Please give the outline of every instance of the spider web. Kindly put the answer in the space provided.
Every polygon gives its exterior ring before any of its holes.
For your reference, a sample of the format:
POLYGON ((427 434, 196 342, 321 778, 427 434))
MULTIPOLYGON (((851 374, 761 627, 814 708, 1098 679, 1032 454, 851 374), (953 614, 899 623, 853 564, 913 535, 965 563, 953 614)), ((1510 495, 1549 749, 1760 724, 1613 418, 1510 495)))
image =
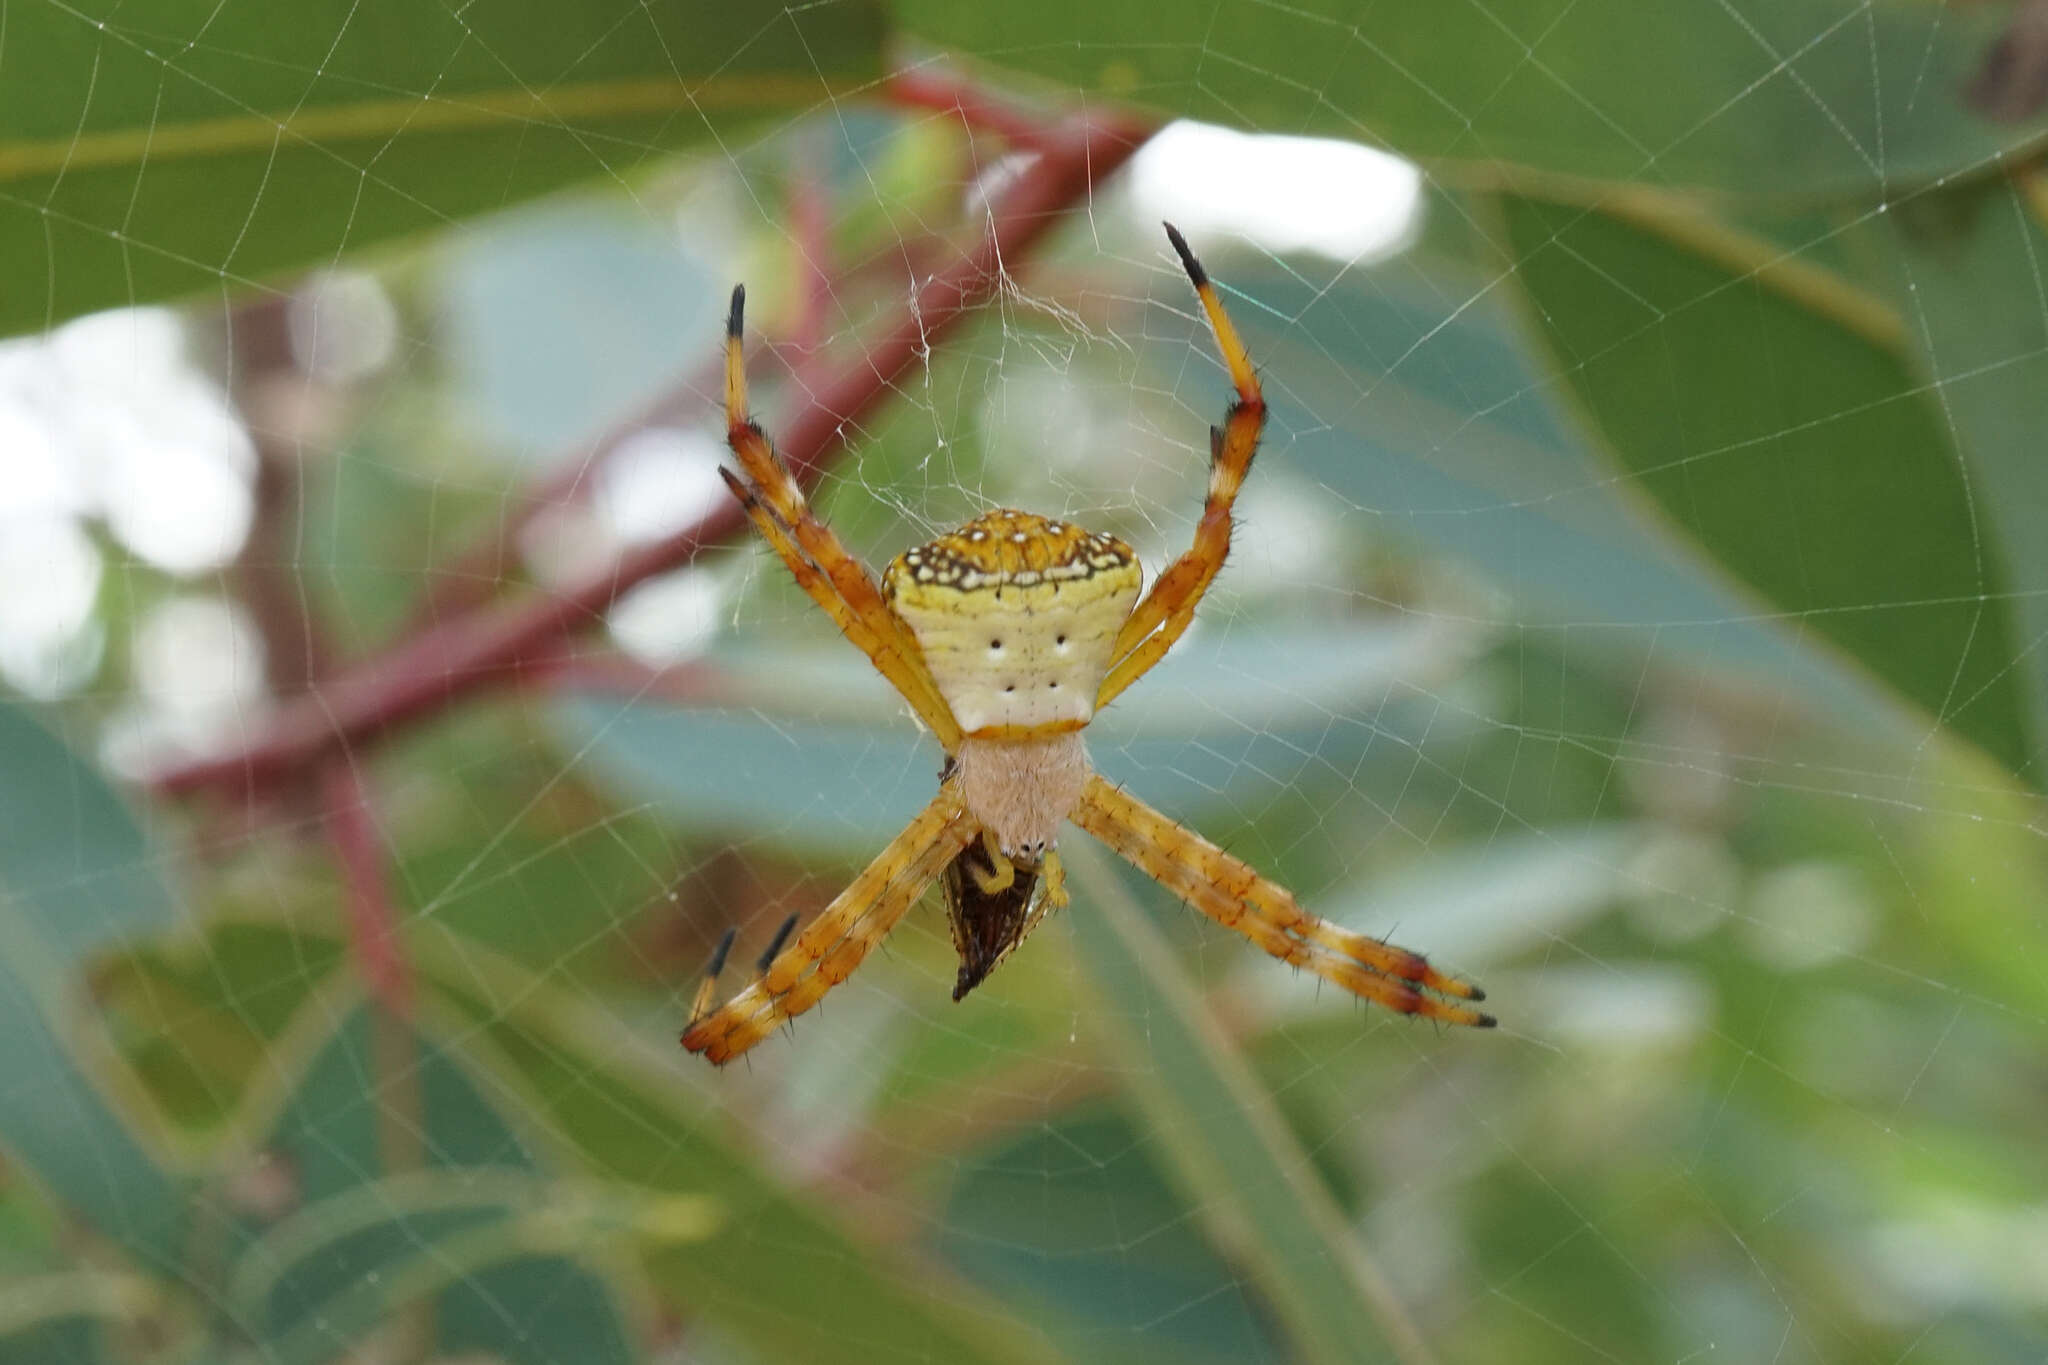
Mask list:
MULTIPOLYGON (((2038 1360, 2048 1348, 2041 832, 2035 747, 2001 753, 1976 718, 2038 669, 2040 566, 1973 518, 1898 523, 1900 562, 1924 535, 1970 545, 1959 589, 1905 573, 1829 582, 1836 532, 1904 468, 1835 465, 1839 493, 1792 488, 1805 439, 1851 420, 1977 452, 2015 418, 1985 386, 2039 369, 2048 304, 2038 267, 1972 298, 1967 253, 2000 233, 2043 244, 2043 196, 1999 183, 1966 212, 1931 194, 1739 199, 1707 246, 1666 203, 1511 191, 1454 170, 1435 175, 1231 105, 1245 85, 1312 89, 1224 37, 1255 7, 1222 5, 1186 87, 1136 93, 1244 123, 1269 141, 1178 123, 1108 180, 856 421, 816 487, 819 510, 872 565, 991 506, 1020 506, 1125 536, 1155 574, 1191 537, 1229 384, 1157 220, 1188 228, 1260 365, 1273 413, 1226 570, 1176 653, 1089 732, 1102 771, 1291 887, 1308 906, 1484 981, 1503 1028, 1473 1036, 1382 1015, 1281 965, 1077 848, 1073 903, 958 1006, 947 928, 928 902, 818 1011, 726 1073, 675 1053, 702 961, 729 925, 748 965, 787 914, 813 915, 930 795, 939 751, 763 550, 739 540, 638 586, 528 677, 421 726, 352 746, 315 794, 185 805, 146 794, 147 774, 249 741, 308 680, 491 604, 543 602, 721 506, 714 350, 731 281, 749 284, 757 410, 772 434, 817 366, 853 361, 1030 163, 946 114, 824 81, 792 110, 661 157, 655 139, 584 137, 587 186, 249 294, 237 259, 201 260, 220 297, 69 322, 0 350, 0 461, 7 461, 0 667, 34 713, 135 792, 145 843, 111 852, 83 769, 50 830, 52 870, 0 873, 53 903, 104 896, 111 869, 177 891, 154 921, 110 922, 83 968, 106 1041, 71 1046, 120 1119, 57 1121, 109 1191, 137 1148, 192 1177, 194 1225, 226 1227, 204 1260, 123 1206, 81 1247, 65 1185, 29 1153, 0 1166, 0 1255, 30 1289, 0 1302, 0 1349, 112 1358, 152 1330, 273 1359, 958 1359, 1225 1360, 2038 1360), (1885 636, 1959 602, 1969 624, 1897 676, 1866 666, 1885 636), (1902 376, 1873 408, 1803 327, 1902 376), (119 1284, 152 1276, 183 1309, 25 1297, 119 1284), (1795 393, 1720 423, 1706 401, 1777 373, 1795 393), (381 909, 408 925, 398 978, 359 944, 381 909), (1765 360, 1716 387, 1680 384, 1727 354, 1765 360), (1630 384, 1671 384, 1651 441, 1630 384)), ((1804 78, 1813 48, 1891 16, 1849 4, 1825 32, 1730 75, 1714 116, 1798 91, 1881 180, 1905 156, 1804 78)), ((1538 33, 1517 76, 1541 73, 1636 157, 1610 173, 1686 185, 1698 128, 1653 126, 1586 73, 1553 67, 1538 33)), ((219 81, 207 35, 167 47, 117 13, 98 29, 180 79, 219 81)), ((2014 465, 1956 454, 1966 510, 2041 506, 2014 465)), ((1417 80, 1453 122, 1480 129, 1494 97, 1417 80)), ((1314 103, 1371 133, 1337 71, 1314 103)), ((1042 72, 1038 94, 1080 108, 1100 91, 1042 72)), ((961 56, 1029 69, 1037 52, 994 40, 961 56)), ((0 1102, 32 1111, 52 1092, 16 1073, 0 1102)), ((1476 131, 1448 165, 1515 159, 1476 131)), ((748 43, 806 26, 796 9, 764 16, 748 43)), ((1927 52, 1956 12, 1926 8, 1927 52)), ((434 106, 432 84, 382 97, 434 106)))

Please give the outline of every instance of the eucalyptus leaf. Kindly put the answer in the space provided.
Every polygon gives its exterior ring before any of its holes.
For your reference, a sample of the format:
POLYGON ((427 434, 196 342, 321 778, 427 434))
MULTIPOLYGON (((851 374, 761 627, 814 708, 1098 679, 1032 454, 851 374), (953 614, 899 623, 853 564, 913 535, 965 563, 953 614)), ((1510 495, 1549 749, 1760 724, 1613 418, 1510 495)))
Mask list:
MULTIPOLYGON (((646 1039, 622 1028, 616 1018, 465 942, 422 930, 412 939, 409 956, 439 1003, 469 1022, 479 1057, 492 1056, 508 1090, 522 1095, 553 1142, 602 1178, 638 1187, 651 1214, 640 1229, 649 1241, 641 1263, 667 1300, 711 1321, 767 1358, 855 1362, 912 1357, 964 1362, 1032 1362, 1050 1359, 1033 1329, 896 1252, 866 1242, 858 1225, 828 1215, 810 1198, 788 1188, 750 1151, 730 1145, 724 1116, 697 1099, 675 1071, 682 1053, 668 1042, 666 1068, 649 1063, 646 1039), (689 1236, 663 1236, 661 1210, 680 1198, 690 1215, 689 1236), (716 1220, 710 1235, 697 1235, 706 1215, 716 1220)), ((713 1093, 733 1080, 729 1072, 700 1078, 713 1093)))
POLYGON ((109 1326, 118 1330, 143 1314, 151 1305, 156 1292, 151 1282, 132 1276, 92 1269, 16 1279, 0 1290, 0 1365, 84 1365, 114 1359, 106 1339, 109 1326))
POLYGON ((162 864, 132 814, 95 770, 15 707, 0 706, 0 1039, 0 1148, 67 1207, 157 1271, 176 1268, 186 1209, 178 1183, 114 1105, 88 1060, 104 1062, 108 1051, 81 1008, 82 966, 93 953, 175 924, 176 903, 160 879, 162 864))
MULTIPOLYGON (((1512 597, 1503 614, 1515 630, 1554 633, 1576 653, 1675 656, 1797 687, 1823 708, 1875 719, 1870 689, 1762 620, 1724 578, 1646 517, 1581 424, 1567 392, 1546 379, 1541 355, 1531 353, 1497 262, 1479 265, 1420 250, 1370 268, 1282 269, 1250 251, 1229 257, 1217 267, 1230 290, 1244 294, 1242 329, 1264 367, 1275 411, 1262 459, 1266 468, 1298 471, 1346 506, 1352 534, 1455 557, 1512 597)), ((1462 203, 1439 197, 1432 215, 1464 221, 1472 214, 1462 203)))
POLYGON ((634 1360, 631 1337, 615 1294, 573 1257, 631 1229, 641 1204, 625 1196, 549 1180, 526 1170, 478 1168, 451 1180, 445 1172, 418 1172, 375 1180, 308 1206, 274 1227, 244 1255, 228 1299, 232 1312, 262 1340, 262 1360, 316 1365, 365 1335, 390 1327, 409 1304, 432 1298, 436 1348, 451 1355, 466 1350, 492 1350, 508 1360, 634 1360))
POLYGON ((1427 1347, 1243 1057, 1204 1010, 1185 972, 1103 852, 1089 844, 1068 854, 1078 893, 1087 895, 1091 912, 1072 916, 1078 953, 1102 995, 1099 1017, 1128 1069, 1130 1092, 1150 1134, 1172 1163, 1182 1194, 1216 1239, 1259 1285, 1302 1360, 1338 1362, 1427 1359, 1427 1347))
POLYGON ((1941 416, 1962 452, 1981 540, 1970 548, 1982 565, 1984 616, 2000 622, 2018 645, 2009 661, 2026 739, 2018 754, 1998 750, 2036 790, 2048 785, 2042 741, 2048 737, 2048 660, 2034 643, 2048 636, 2048 544, 2041 521, 2048 498, 2048 284, 2048 179, 2038 167, 2005 180, 1915 202, 1851 235, 1887 266, 1896 306, 1907 319, 1913 364, 1937 392, 1941 416))
MULTIPOLYGON (((892 837, 930 798, 942 759, 937 745, 922 736, 888 687, 849 645, 822 650, 742 647, 714 656, 725 665, 718 698, 748 697, 753 709, 697 709, 651 699, 580 697, 555 710, 571 750, 598 775, 694 826, 758 830, 797 842, 858 854, 892 837)), ((1478 632, 1454 623, 1410 620, 1254 626, 1221 623, 1188 636, 1155 671, 1089 727, 1091 751, 1104 772, 1117 780, 1143 775, 1149 797, 1182 814, 1227 806, 1242 795, 1354 769, 1375 751, 1408 755, 1427 718, 1405 716, 1398 703, 1454 676, 1478 646, 1478 632)))
POLYGON ((662 153, 724 137, 742 122, 819 107, 870 82, 879 71, 882 15, 870 0, 794 9, 762 0, 690 0, 632 9, 537 0, 455 9, 396 0, 308 0, 283 11, 263 0, 163 0, 141 11, 112 0, 11 9, 0 54, 0 258, 9 261, 9 287, 0 293, 0 335, 49 325, 80 312, 206 290, 234 289, 406 234, 435 229, 577 181, 632 178, 662 153))
POLYGON ((1349 0, 1308 0, 1283 6, 1228 0, 1185 14, 1142 0, 1056 0, 1024 6, 900 0, 895 11, 916 36, 997 67, 1041 77, 1057 91, 1131 100, 1164 113, 1288 134, 1312 134, 1381 143, 1451 176, 1491 179, 1524 175, 1625 180, 1785 195, 1854 195, 1983 167, 2048 124, 2038 113, 2020 126, 2001 125, 1968 109, 1962 93, 2000 30, 2002 9, 1846 0, 1731 0, 1718 4, 1647 5, 1633 0, 1544 0, 1516 5, 1357 5, 1349 0))
POLYGON ((1987 548, 1988 489, 1971 483, 1937 399, 1915 375, 1902 322, 1880 303, 1826 274, 1783 259, 1775 249, 1683 214, 1616 210, 1504 195, 1498 203, 1536 332, 1549 351, 1556 381, 1576 398, 1593 433, 1627 477, 1625 484, 1741 582, 1756 603, 1752 613, 1805 640, 1832 646, 1918 711, 1920 733, 1936 722, 1982 748, 2014 772, 2034 773, 2040 737, 2013 660, 2022 653, 2009 561, 1987 548))

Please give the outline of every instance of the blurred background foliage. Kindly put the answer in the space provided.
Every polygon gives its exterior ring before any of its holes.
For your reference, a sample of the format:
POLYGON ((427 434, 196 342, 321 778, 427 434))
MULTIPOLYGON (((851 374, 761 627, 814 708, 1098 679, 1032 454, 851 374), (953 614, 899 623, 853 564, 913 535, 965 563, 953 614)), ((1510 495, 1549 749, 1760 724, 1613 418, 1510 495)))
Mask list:
POLYGON ((0 457, 0 1031, 0 1361, 1749 1361, 2039 1361, 2048 1350, 2048 870, 2040 793, 2048 774, 2048 203, 2040 5, 1798 0, 1666 5, 1215 4, 1189 27, 1150 3, 399 3, 33 2, 6 10, 0 90, 0 457), (749 960, 787 913, 816 911, 930 793, 938 752, 780 570, 738 536, 647 582, 490 688, 277 779, 171 795, 162 775, 240 745, 423 633, 550 598, 719 506, 713 348, 729 282, 750 284, 759 406, 772 431, 811 361, 854 363, 914 289, 972 240, 1027 157, 904 85, 942 72, 1026 125, 1085 108, 1375 144, 1422 167, 1398 230, 1368 249, 1289 243, 1337 210, 1219 140, 1104 180, 850 431, 817 501, 871 563, 993 504, 1052 511, 1128 537, 1154 569, 1188 539, 1224 378, 1155 226, 1165 202, 1193 232, 1263 368, 1275 412, 1232 563, 1181 650, 1090 733, 1099 766, 1354 927, 1388 933, 1487 983, 1502 1032, 1448 1037, 1317 989, 1077 847, 1073 906, 962 1006, 947 1003, 952 947, 929 906, 794 1036, 719 1074, 674 1047, 700 963, 729 925, 749 960))

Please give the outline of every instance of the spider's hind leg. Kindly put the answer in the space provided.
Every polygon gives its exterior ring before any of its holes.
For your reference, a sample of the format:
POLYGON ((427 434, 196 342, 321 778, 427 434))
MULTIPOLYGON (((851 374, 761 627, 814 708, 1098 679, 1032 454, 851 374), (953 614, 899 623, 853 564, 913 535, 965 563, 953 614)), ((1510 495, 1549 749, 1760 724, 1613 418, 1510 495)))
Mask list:
POLYGON ((703 978, 696 991, 689 1018, 691 1027, 711 1013, 716 996, 717 979, 721 974, 737 936, 737 926, 731 926, 725 930, 708 960, 703 978))
MULTIPOLYGON (((977 826, 966 816, 956 790, 947 786, 803 931, 790 938, 796 918, 786 921, 760 963, 760 978, 717 1009, 697 1014, 680 1039, 683 1047, 721 1065, 757 1045, 787 1021, 807 1011, 858 967, 869 951, 890 932, 933 879, 974 836, 977 826)), ((700 986, 697 997, 700 1007, 709 1003, 712 991, 700 986)), ((722 967, 730 945, 714 955, 713 966, 722 967)))
POLYGON ((1239 933, 1276 958, 1305 969, 1365 999, 1399 1013, 1424 1016, 1446 1023, 1482 1028, 1495 1027, 1493 1016, 1461 1002, 1485 998, 1477 985, 1436 968, 1421 955, 1342 928, 1307 912, 1284 888, 1262 877, 1250 866, 1098 777, 1092 778, 1072 821, 1202 914, 1239 933))

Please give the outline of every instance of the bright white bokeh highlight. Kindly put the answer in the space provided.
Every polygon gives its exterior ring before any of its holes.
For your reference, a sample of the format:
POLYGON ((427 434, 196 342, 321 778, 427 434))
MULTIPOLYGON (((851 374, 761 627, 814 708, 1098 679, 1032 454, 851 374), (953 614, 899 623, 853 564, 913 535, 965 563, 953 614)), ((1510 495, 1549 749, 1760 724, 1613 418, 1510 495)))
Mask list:
POLYGON ((75 519, 60 516, 0 517, 0 677, 32 698, 51 699, 75 690, 90 678, 102 654, 103 634, 92 616, 102 577, 101 554, 75 519))
POLYGON ((699 656, 709 647, 726 620, 729 594, 721 575, 711 570, 691 568, 653 578, 631 590, 613 607, 608 619, 609 632, 617 646, 641 663, 658 668, 699 656))
POLYGON ((622 440, 598 469, 592 498, 599 517, 613 535, 629 545, 660 540, 695 523, 731 498, 718 473, 725 446, 706 432, 656 426, 622 440))
POLYGON ((231 561, 246 536, 253 510, 254 449, 220 385, 190 362, 182 323, 167 309, 132 309, 83 317, 43 337, 0 343, 0 677, 32 697, 59 697, 89 682, 102 653, 103 636, 93 613, 105 567, 87 526, 97 521, 132 554, 170 573, 193 576, 231 561))
POLYGON ((364 381, 388 366, 395 356, 400 337, 400 320, 394 303, 374 277, 360 271, 332 270, 312 277, 295 292, 289 304, 288 324, 293 352, 305 374, 319 382, 340 385, 364 381))
POLYGON ((1159 132, 1135 155, 1130 168, 1131 199, 1137 215, 1152 229, 1161 218, 1173 222, 1191 237, 1228 233, 1273 252, 1312 251, 1349 264, 1398 252, 1414 238, 1421 214, 1421 172, 1412 162, 1358 143, 1334 139, 1246 133, 1191 121, 1177 121, 1159 132))
POLYGON ((97 518, 134 554, 173 574, 197 574, 230 561, 246 536, 252 512, 253 446, 219 385, 189 362, 182 324, 166 309, 134 309, 82 317, 42 339, 16 341, 0 349, 0 517, 97 518))
POLYGON ((109 720, 102 751, 111 768, 139 778, 177 761, 199 756, 249 734, 261 725, 267 706, 263 641, 256 625, 239 606, 215 596, 183 595, 156 604, 138 623, 133 643, 137 695, 109 720))

